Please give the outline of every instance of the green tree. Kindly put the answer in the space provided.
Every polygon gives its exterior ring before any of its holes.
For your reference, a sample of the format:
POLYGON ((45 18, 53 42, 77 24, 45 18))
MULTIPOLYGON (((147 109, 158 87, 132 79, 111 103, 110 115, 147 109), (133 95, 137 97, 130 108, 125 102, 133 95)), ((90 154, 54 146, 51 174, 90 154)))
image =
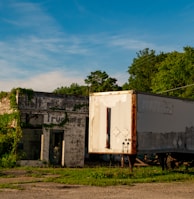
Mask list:
POLYGON ((18 144, 22 136, 22 132, 20 124, 20 114, 16 101, 16 93, 22 90, 17 89, 13 89, 10 93, 1 92, 0 95, 0 103, 2 99, 6 99, 9 100, 10 104, 10 109, 13 112, 9 113, 0 114, 0 167, 11 167, 15 165, 17 159, 21 157, 20 156, 18 149, 18 144))
POLYGON ((164 93, 164 94, 173 96, 189 98, 194 98, 194 48, 189 47, 185 47, 183 52, 179 52, 175 51, 168 54, 165 60, 158 64, 158 71, 156 75, 154 77, 152 81, 152 89, 154 93, 164 93))
POLYGON ((109 77, 109 75, 104 71, 102 71, 98 70, 94 72, 91 72, 91 74, 87 76, 86 80, 85 78, 85 83, 88 85, 90 92, 97 92, 110 91, 114 91, 121 90, 121 89, 117 84, 117 79, 115 78, 109 77))
MULTIPOLYGON (((154 50, 149 50, 149 48, 147 48, 143 50, 138 52, 137 54, 137 58, 135 58, 133 59, 133 63, 129 66, 128 71, 130 76, 128 82, 129 82, 128 89, 132 89, 142 91, 150 92, 152 91, 151 86, 152 80, 155 75, 158 71, 158 67, 157 64, 163 60, 166 56, 166 54, 162 53, 161 53, 158 55, 157 56, 154 50)), ((125 87, 126 89, 126 84, 125 87)))
POLYGON ((128 84, 127 82, 122 85, 122 90, 129 90, 130 86, 129 88, 129 82, 128 84))
POLYGON ((89 94, 88 89, 88 87, 86 86, 80 86, 80 85, 76 83, 72 83, 69 87, 63 87, 63 86, 54 90, 53 92, 59 94, 75 95, 80 95, 87 96, 89 94))

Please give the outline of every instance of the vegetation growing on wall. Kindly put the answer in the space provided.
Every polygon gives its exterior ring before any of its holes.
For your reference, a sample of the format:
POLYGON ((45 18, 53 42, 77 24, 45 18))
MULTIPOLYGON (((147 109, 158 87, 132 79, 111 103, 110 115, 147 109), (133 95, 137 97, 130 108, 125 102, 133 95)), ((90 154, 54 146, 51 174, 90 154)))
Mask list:
POLYGON ((60 127, 64 126, 68 121, 69 123, 69 120, 67 112, 65 110, 64 114, 64 118, 60 123, 56 124, 54 123, 44 124, 42 125, 46 128, 52 128, 57 126, 60 127))
POLYGON ((4 91, 0 92, 0 100, 3 98, 7 97, 8 93, 6 92, 2 92, 4 91))
POLYGON ((75 104, 73 108, 73 111, 75 111, 79 110, 84 107, 88 107, 90 105, 88 104, 85 103, 81 104, 75 104))
POLYGON ((54 90, 53 93, 60 94, 71 95, 75 95, 88 96, 89 94, 89 90, 87 86, 80 85, 76 83, 72 83, 69 87, 65 86, 63 86, 54 90))
POLYGON ((20 140, 22 136, 22 132, 20 124, 20 114, 16 100, 16 97, 17 93, 27 94, 29 100, 31 99, 33 95, 33 91, 29 89, 24 89, 18 88, 16 89, 12 89, 12 91, 8 93, 9 92, 0 92, 0 101, 4 98, 8 99, 10 103, 10 108, 12 111, 12 113, 5 113, 0 115, 0 166, 3 167, 11 167, 15 165, 16 161, 19 157, 20 156, 17 150, 17 147, 20 140))
POLYGON ((34 95, 34 91, 32 89, 18 88, 17 87, 17 91, 21 94, 27 95, 28 97, 29 102, 33 97, 34 95))

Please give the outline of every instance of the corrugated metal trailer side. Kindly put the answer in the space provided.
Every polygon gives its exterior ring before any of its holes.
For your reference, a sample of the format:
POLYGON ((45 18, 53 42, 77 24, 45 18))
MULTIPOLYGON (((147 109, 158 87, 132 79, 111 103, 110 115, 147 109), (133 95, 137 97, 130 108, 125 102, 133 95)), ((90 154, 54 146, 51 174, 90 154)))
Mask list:
POLYGON ((137 93, 137 153, 162 153, 166 152, 187 153, 194 153, 194 101, 176 98, 145 94, 141 93, 137 93))
POLYGON ((166 157, 162 155, 166 153, 171 153, 194 154, 194 101, 183 99, 150 94, 131 90, 129 91, 117 91, 96 93, 90 94, 89 105, 89 153, 110 154, 125 154, 131 156, 135 154, 161 154, 161 157, 166 157))

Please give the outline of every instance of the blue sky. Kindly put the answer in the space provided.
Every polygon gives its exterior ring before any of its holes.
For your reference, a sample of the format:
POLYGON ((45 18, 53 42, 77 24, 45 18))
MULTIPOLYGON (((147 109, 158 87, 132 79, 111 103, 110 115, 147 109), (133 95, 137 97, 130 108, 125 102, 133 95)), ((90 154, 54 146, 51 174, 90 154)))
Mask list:
POLYGON ((64 86, 68 86, 72 83, 77 83, 84 86, 84 79, 92 72, 98 70, 106 71, 111 77, 115 77, 120 85, 128 81, 129 75, 127 71, 137 53, 145 48, 154 49, 157 53, 161 52, 182 51, 184 46, 189 46, 194 47, 194 0, 0 0, 0 91, 9 91, 13 88, 19 87, 26 88, 30 88, 37 91, 42 91, 51 92, 58 87, 64 86))

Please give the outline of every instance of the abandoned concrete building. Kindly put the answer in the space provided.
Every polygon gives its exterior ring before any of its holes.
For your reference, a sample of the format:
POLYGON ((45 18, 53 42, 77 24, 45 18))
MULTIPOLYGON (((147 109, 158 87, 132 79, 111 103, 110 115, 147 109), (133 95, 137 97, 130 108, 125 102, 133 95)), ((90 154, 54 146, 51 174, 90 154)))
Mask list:
MULTIPOLYGON (((40 160, 43 162, 66 167, 84 167, 84 160, 87 152, 88 126, 88 104, 89 102, 88 97, 81 96, 63 95, 51 93, 39 92, 33 92, 30 97, 28 94, 17 92, 16 99, 17 106, 20 113, 20 124, 22 131, 22 137, 18 146, 25 154, 23 159, 27 161, 32 160, 40 160)), ((9 113, 10 111, 10 102, 3 97, 0 101, 0 114, 9 113)))

